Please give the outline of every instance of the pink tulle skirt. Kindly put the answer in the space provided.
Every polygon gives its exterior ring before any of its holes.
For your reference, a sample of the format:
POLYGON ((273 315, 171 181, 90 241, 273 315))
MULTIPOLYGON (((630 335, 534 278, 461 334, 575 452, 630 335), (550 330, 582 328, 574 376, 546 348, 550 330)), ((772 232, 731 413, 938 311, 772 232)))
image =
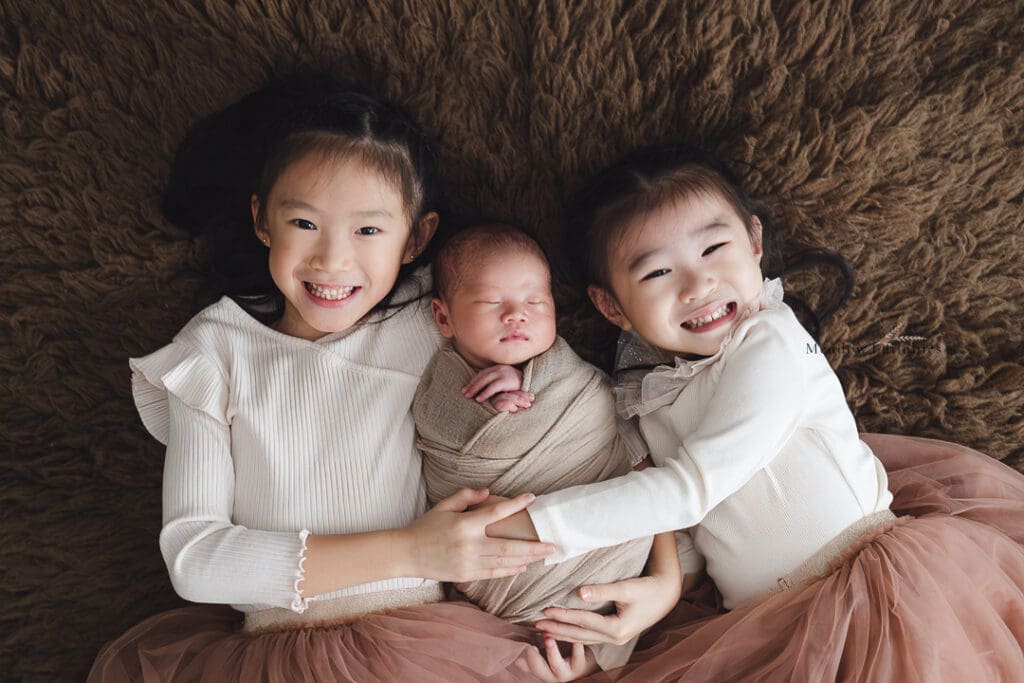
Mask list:
MULTIPOLYGON (((939 441, 895 436, 863 435, 888 470, 897 520, 864 537, 835 561, 826 575, 744 607, 725 613, 710 581, 685 598, 671 615, 644 636, 630 664, 615 672, 594 674, 592 680, 661 681, 1024 681, 1024 476, 971 449, 939 441)), ((533 629, 508 624, 466 603, 446 602, 369 615, 344 625, 259 634, 242 632, 240 614, 226 607, 193 606, 155 615, 102 649, 90 675, 89 681, 444 681, 531 680, 513 664, 536 640, 533 629)))
POLYGON ((243 632, 241 614, 225 606, 195 605, 158 614, 135 626, 101 651, 87 680, 91 681, 183 681, 223 682, 232 681, 420 681, 433 683, 534 680, 513 664, 536 639, 534 629, 512 625, 465 602, 441 602, 368 615, 346 624, 255 634, 243 632))
POLYGON ((833 562, 824 576, 725 613, 710 581, 683 599, 677 609, 642 640, 629 665, 618 672, 620 681, 965 681, 1024 681, 1024 476, 982 454, 962 446, 934 440, 869 434, 862 436, 885 465, 894 499, 892 509, 899 519, 863 537, 833 562))

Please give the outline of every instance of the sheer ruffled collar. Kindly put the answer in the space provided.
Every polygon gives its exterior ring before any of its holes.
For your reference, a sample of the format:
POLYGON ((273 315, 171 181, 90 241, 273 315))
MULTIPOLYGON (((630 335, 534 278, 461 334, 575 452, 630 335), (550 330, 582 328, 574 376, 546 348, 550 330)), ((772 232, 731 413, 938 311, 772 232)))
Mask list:
POLYGON ((645 415, 674 402, 684 387, 701 371, 719 360, 731 343, 744 322, 757 312, 783 308, 783 287, 780 279, 765 279, 760 297, 743 312, 724 338, 717 352, 710 356, 692 360, 674 356, 670 353, 654 347, 633 333, 625 333, 620 337, 616 360, 617 385, 614 390, 617 410, 624 419, 645 415), (654 370, 641 369, 654 365, 654 370))

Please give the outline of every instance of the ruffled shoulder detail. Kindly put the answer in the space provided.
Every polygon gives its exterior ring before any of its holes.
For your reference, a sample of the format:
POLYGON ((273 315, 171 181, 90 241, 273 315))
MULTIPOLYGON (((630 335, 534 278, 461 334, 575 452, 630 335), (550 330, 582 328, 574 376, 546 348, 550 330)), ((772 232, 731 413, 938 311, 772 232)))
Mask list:
POLYGON ((173 395, 184 403, 209 415, 222 424, 227 425, 228 385, 214 361, 186 345, 179 342, 174 342, 144 357, 129 359, 129 365, 132 370, 132 388, 135 404, 145 427, 157 440, 166 445, 169 437, 169 418, 168 395, 173 395))
MULTIPOLYGON (((743 312, 737 322, 723 339, 718 351, 713 355, 693 360, 677 357, 647 372, 624 372, 614 389, 617 413, 624 419, 646 415, 662 407, 672 404, 688 383, 701 371, 717 362, 735 340, 742 338, 743 334, 750 326, 749 320, 758 312, 782 310, 787 308, 783 300, 784 293, 781 279, 765 279, 761 294, 756 303, 743 312)), ((642 348, 645 343, 640 339, 629 343, 632 349, 642 348)), ((652 350, 650 358, 658 358, 657 354, 666 353, 648 346, 652 350)))

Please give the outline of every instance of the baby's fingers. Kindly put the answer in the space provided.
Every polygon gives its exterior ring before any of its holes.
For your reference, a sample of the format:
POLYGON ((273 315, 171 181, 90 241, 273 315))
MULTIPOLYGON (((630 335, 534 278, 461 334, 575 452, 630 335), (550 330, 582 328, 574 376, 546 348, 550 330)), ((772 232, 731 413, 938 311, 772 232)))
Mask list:
POLYGON ((532 404, 535 398, 534 394, 519 390, 521 391, 515 391, 505 392, 504 396, 508 397, 514 404, 521 408, 529 408, 532 404))
POLYGON ((476 397, 478 393, 492 381, 491 374, 486 369, 473 377, 462 389, 462 393, 465 397, 470 398, 476 397))
POLYGON ((564 659, 558 647, 557 641, 553 638, 549 637, 544 637, 545 654, 548 665, 557 680, 571 680, 573 676, 571 664, 564 659))
POLYGON ((513 413, 518 412, 519 408, 512 398, 509 397, 504 393, 494 396, 491 400, 491 404, 498 412, 509 413, 513 413))
POLYGON ((521 389, 522 377, 520 372, 511 366, 503 365, 497 365, 486 368, 478 373, 463 387, 462 394, 468 398, 475 398, 478 402, 482 402, 501 392, 521 389))
POLYGON ((516 663, 517 667, 530 673, 540 680, 555 683, 556 679, 543 655, 536 649, 531 646, 526 652, 516 663))

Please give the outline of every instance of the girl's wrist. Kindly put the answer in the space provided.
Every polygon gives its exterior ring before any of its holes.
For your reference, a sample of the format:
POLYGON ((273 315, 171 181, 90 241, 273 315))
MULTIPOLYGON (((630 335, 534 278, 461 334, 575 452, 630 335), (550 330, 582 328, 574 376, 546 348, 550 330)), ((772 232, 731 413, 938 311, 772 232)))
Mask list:
POLYGON ((387 543, 392 550, 391 560, 393 577, 419 577, 423 575, 417 559, 419 555, 417 549, 416 536, 414 530, 408 527, 383 531, 388 536, 387 543))

